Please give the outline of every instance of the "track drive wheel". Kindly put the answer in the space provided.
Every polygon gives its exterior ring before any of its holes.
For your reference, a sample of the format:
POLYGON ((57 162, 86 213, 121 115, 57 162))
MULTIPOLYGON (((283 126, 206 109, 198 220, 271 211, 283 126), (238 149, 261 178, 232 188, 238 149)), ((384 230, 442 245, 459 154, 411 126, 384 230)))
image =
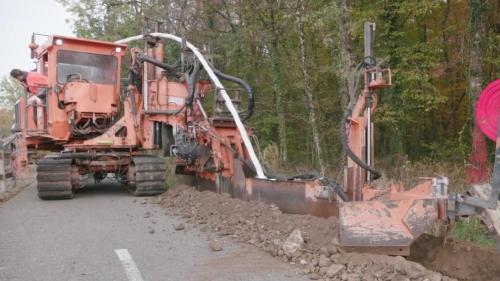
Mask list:
POLYGON ((38 161, 37 168, 37 189, 39 198, 46 200, 69 199, 73 198, 74 194, 72 183, 72 170, 74 170, 71 164, 73 159, 62 159, 55 157, 46 157, 38 161))
POLYGON ((165 162, 162 158, 150 156, 140 156, 131 158, 133 163, 129 166, 128 177, 128 187, 135 196, 153 196, 161 194, 166 191, 165 176, 166 171, 165 162))

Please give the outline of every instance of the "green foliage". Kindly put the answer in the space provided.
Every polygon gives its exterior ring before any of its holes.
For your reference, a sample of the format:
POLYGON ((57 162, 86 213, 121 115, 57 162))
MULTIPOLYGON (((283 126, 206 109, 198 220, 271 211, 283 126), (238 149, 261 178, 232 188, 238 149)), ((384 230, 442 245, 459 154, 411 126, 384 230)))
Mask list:
POLYGON ((5 76, 0 82, 0 107, 7 109, 12 110, 16 102, 20 96, 25 95, 25 91, 19 83, 5 76))
MULTIPOLYGON (((204 0, 200 1, 158 0, 129 1, 119 0, 59 0, 76 17, 73 23, 77 36, 114 40, 140 34, 143 17, 163 20, 168 31, 186 37, 198 46, 206 46, 210 49, 214 64, 223 71, 248 80, 256 94, 256 112, 249 124, 255 128, 260 140, 261 148, 274 144, 282 145, 279 131, 280 119, 284 119, 289 157, 292 162, 313 166, 314 160, 310 155, 313 150, 304 97, 297 24, 298 0, 284 1, 204 0)), ((363 60, 363 24, 366 19, 376 23, 376 58, 388 58, 393 71, 393 88, 381 92, 378 107, 373 118, 376 123, 376 153, 384 157, 405 154, 412 160, 425 159, 447 159, 451 156, 466 157, 470 134, 471 104, 466 95, 469 46, 465 44, 467 36, 468 1, 449 1, 361 0, 348 2, 349 50, 356 64, 363 60)), ((340 148, 339 125, 346 101, 345 79, 351 74, 345 72, 339 43, 342 32, 342 1, 302 0, 305 7, 304 22, 307 64, 310 75, 324 155, 328 166, 335 168, 342 163, 343 156, 340 148)), ((497 17, 498 1, 486 1, 489 7, 483 20, 488 24, 488 32, 484 42, 484 83, 500 77, 498 21, 497 17)), ((168 44, 166 61, 171 62, 179 51, 178 46, 168 44)))
POLYGON ((497 27, 490 29, 489 35, 485 40, 485 54, 483 57, 484 64, 489 73, 488 81, 491 80, 498 79, 500 76, 500 48, 497 47, 500 46, 500 28, 497 24, 497 27))
POLYGON ((454 239, 462 241, 466 241, 471 242, 478 245, 490 248, 495 248, 495 242, 491 236, 488 232, 486 228, 478 218, 467 218, 459 221, 454 224, 452 229, 451 236, 454 239))
POLYGON ((75 15, 77 19, 72 22, 77 36, 88 38, 97 38, 111 41, 137 34, 140 31, 142 19, 142 5, 137 1, 125 1, 105 0, 101 1, 89 0, 57 0, 62 4, 68 7, 68 11, 75 15))
MULTIPOLYGON (((430 70, 437 66, 437 56, 433 47, 426 43, 418 43, 408 47, 402 47, 398 49, 400 60, 399 67, 395 72, 394 77, 398 85, 401 85, 402 90, 401 94, 405 107, 413 111, 413 113, 427 112, 436 108, 441 104, 446 103, 446 97, 441 96, 435 86, 433 85, 430 70)), ((418 116, 411 116, 412 121, 417 121, 418 116)))
POLYGON ((13 122, 13 111, 4 108, 0 108, 0 138, 8 137, 11 133, 11 126, 13 122))
POLYGON ((25 91, 19 83, 7 77, 3 77, 3 78, 0 82, 0 138, 5 137, 11 134, 11 126, 13 122, 13 117, 14 107, 16 102, 20 96, 25 94, 25 91))

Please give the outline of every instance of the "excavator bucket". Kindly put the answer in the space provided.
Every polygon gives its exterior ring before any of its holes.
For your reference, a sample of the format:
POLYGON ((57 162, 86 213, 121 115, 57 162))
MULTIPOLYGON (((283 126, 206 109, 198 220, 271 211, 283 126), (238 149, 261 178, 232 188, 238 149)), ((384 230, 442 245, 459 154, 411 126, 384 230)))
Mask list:
POLYGON ((341 203, 339 210, 340 227, 339 238, 340 245, 347 251, 359 251, 393 255, 410 255, 410 244, 438 221, 445 216, 445 210, 447 178, 437 178, 428 180, 407 191, 400 191, 394 185, 385 195, 364 201, 357 201, 341 203))

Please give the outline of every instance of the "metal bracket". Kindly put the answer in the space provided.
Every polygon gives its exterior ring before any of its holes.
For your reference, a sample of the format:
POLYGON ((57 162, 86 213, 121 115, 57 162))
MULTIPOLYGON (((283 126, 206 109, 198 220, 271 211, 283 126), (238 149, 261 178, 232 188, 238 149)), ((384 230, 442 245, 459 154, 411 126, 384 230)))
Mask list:
POLYGON ((432 180, 433 196, 437 199, 448 199, 448 190, 449 180, 448 178, 443 176, 438 176, 440 177, 436 177, 432 178, 432 180))

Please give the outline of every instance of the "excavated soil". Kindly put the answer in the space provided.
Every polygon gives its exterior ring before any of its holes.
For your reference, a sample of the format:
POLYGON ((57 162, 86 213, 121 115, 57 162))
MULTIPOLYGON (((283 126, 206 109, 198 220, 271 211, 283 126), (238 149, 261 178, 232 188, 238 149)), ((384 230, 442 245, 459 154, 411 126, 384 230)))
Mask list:
POLYGON ((346 253, 337 247, 337 222, 335 218, 326 219, 304 215, 283 214, 276 206, 255 202, 246 202, 210 192, 199 192, 188 186, 177 186, 160 196, 151 200, 151 203, 159 204, 168 209, 170 213, 184 218, 187 223, 204 231, 209 231, 221 236, 229 236, 235 240, 257 246, 275 257, 298 266, 302 275, 306 275, 312 280, 374 281, 379 280, 424 281, 457 280, 449 276, 465 280, 498 280, 498 259, 475 250, 468 251, 455 247, 456 253, 439 251, 440 246, 422 240, 413 258, 416 262, 397 257, 356 253, 346 253), (457 256, 464 256, 459 263, 453 263, 457 256), (480 262, 492 263, 485 266, 480 262), (472 276, 474 267, 476 275, 472 276), (461 270, 456 270, 457 265, 461 270))
POLYGON ((409 259, 420 263, 430 269, 438 271, 450 276, 454 276, 463 280, 487 280, 496 281, 500 280, 500 254, 492 250, 485 249, 469 243, 464 242, 448 241, 444 245, 442 239, 434 236, 424 235, 417 240, 412 246, 411 250, 412 254, 409 259))

